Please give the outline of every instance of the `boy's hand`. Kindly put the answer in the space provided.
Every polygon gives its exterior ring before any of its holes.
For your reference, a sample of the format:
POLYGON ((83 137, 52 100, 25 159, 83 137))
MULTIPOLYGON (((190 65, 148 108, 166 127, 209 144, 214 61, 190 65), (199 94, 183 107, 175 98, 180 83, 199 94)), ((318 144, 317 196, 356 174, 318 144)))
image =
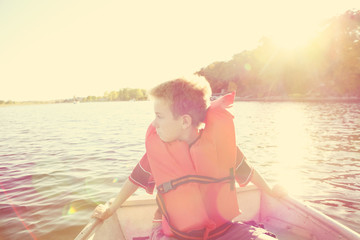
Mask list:
POLYGON ((288 191, 282 186, 278 184, 276 184, 272 189, 271 194, 273 197, 278 198, 282 198, 288 195, 288 191))
POLYGON ((92 218, 96 218, 101 220, 105 220, 111 216, 112 214, 109 207, 106 206, 102 204, 101 204, 97 206, 94 211, 92 215, 92 218))

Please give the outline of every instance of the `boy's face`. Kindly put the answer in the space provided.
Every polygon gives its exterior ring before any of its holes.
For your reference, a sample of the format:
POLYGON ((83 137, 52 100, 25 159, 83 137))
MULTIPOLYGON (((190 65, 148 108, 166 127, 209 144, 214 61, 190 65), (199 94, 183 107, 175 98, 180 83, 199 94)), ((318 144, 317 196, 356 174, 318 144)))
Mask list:
POLYGON ((170 104, 163 99, 161 98, 154 98, 154 111, 156 116, 152 124, 156 129, 158 135, 162 141, 167 142, 173 142, 171 141, 179 140, 183 131, 182 117, 174 118, 174 117, 172 112, 170 108, 170 104))

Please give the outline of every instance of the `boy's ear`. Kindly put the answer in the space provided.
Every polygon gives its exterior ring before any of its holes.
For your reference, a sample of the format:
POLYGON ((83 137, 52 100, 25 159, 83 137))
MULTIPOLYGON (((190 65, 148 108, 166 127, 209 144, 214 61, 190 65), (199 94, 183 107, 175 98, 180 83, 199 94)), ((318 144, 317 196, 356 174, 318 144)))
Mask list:
POLYGON ((192 119, 190 115, 186 114, 182 116, 182 121, 183 129, 185 129, 191 126, 192 124, 192 119))

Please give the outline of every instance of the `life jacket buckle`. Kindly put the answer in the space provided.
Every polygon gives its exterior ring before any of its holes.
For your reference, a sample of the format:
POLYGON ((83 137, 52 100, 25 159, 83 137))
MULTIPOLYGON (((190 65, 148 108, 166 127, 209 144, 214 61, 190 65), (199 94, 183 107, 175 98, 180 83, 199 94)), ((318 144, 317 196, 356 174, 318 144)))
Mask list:
POLYGON ((162 184, 162 193, 167 193, 169 191, 173 190, 173 186, 171 181, 169 181, 162 184))

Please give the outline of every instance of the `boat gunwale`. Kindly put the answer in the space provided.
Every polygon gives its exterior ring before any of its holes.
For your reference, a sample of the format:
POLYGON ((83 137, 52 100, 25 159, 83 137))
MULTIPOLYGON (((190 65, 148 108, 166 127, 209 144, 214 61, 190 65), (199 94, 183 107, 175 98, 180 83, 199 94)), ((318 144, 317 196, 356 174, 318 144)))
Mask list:
MULTIPOLYGON (((275 217, 268 213, 264 215, 263 210, 266 204, 265 201, 271 200, 280 203, 276 203, 284 206, 289 209, 291 209, 302 217, 311 221, 322 228, 328 229, 332 232, 337 234, 338 239, 360 240, 360 235, 356 232, 348 227, 310 206, 304 201, 299 200, 290 195, 280 199, 274 199, 270 196, 259 190, 255 185, 252 184, 241 188, 236 188, 237 194, 240 194, 244 192, 260 192, 260 201, 258 221, 264 221, 266 218, 273 219, 292 226, 309 231, 306 227, 294 225, 293 223, 275 217)), ((152 196, 136 195, 138 196, 132 196, 126 201, 123 204, 120 208, 128 208, 153 205, 157 203, 153 194, 152 196)), ((93 218, 92 217, 88 223, 74 240, 83 240, 88 238, 103 221, 93 218)), ((113 201, 113 197, 105 204, 109 205, 113 201)))
POLYGON ((278 200, 288 207, 295 208, 297 212, 307 218, 311 219, 312 222, 318 225, 323 226, 333 232, 346 239, 356 240, 360 240, 360 234, 350 228, 328 216, 327 215, 312 207, 305 202, 297 199, 290 195, 278 200))

